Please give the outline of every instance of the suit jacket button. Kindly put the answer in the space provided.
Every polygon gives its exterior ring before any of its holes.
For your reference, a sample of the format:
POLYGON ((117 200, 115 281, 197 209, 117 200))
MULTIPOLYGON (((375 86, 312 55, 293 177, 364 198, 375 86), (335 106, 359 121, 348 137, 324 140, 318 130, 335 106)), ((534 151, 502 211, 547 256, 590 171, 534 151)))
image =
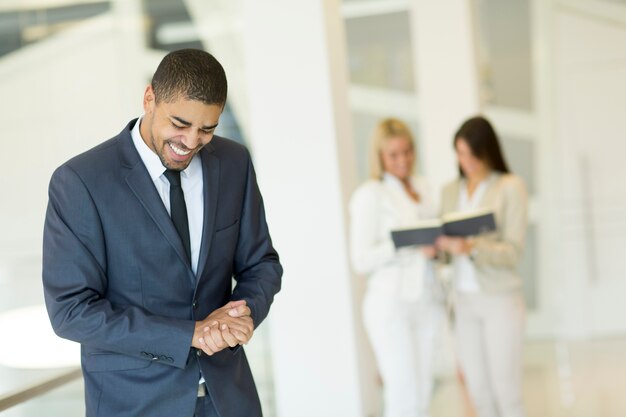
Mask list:
POLYGON ((203 351, 199 349, 196 350, 196 355, 198 356, 202 356, 203 351))
POLYGON ((197 309, 198 308, 198 304, 197 300, 193 300, 193 301, 192 305, 193 309, 197 309))

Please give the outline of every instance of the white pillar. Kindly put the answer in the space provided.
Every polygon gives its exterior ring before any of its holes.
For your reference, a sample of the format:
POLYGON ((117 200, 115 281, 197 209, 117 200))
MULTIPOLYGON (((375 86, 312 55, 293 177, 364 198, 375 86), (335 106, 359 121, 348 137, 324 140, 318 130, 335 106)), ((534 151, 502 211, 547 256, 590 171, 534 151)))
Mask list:
POLYGON ((261 189, 264 196, 271 233, 285 269, 282 292, 278 294, 271 313, 269 330, 274 370, 277 413, 279 417, 360 417, 364 415, 358 361, 363 342, 357 340, 355 325, 358 319, 353 295, 354 280, 348 261, 346 231, 346 203, 356 178, 347 92, 348 80, 344 37, 339 9, 339 0, 309 0, 296 2, 289 0, 244 0, 243 37, 249 109, 250 139, 261 189))
POLYGON ((145 58, 144 31, 143 33, 144 18, 141 4, 141 0, 113 0, 112 5, 112 14, 114 18, 116 29, 117 50, 119 63, 116 67, 118 83, 119 109, 121 114, 126 115, 128 119, 140 116, 143 111, 142 103, 143 91, 156 67, 149 72, 144 72, 145 66, 144 62, 145 58))
POLYGON ((237 118, 238 125, 245 139, 249 136, 247 97, 244 67, 243 63, 242 40, 241 1, 237 0, 184 0, 185 4, 204 47, 219 60, 226 72, 228 83, 228 102, 237 118))
POLYGON ((451 0, 443 1, 421 0, 411 0, 411 25, 414 53, 417 91, 420 105, 420 132, 419 136, 425 173, 434 186, 439 187, 457 175, 455 158, 452 146, 453 135, 463 121, 480 111, 479 89, 474 38, 473 15, 470 0, 451 0))

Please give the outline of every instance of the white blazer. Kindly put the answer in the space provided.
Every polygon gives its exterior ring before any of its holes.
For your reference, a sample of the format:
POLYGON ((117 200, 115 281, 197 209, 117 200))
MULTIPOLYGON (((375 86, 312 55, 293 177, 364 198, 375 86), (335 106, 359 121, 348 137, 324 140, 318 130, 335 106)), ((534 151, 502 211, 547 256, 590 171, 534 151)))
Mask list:
POLYGON ((353 194, 350 204, 350 215, 351 225, 350 230, 351 256, 354 269, 359 273, 368 276, 368 292, 408 300, 417 300, 423 292, 425 284, 434 278, 432 264, 418 248, 406 248, 395 251, 390 232, 396 229, 410 228, 419 221, 436 217, 437 212, 430 188, 422 178, 412 176, 411 184, 421 197, 418 204, 408 196, 400 180, 386 173, 381 181, 370 180, 361 185, 353 194))

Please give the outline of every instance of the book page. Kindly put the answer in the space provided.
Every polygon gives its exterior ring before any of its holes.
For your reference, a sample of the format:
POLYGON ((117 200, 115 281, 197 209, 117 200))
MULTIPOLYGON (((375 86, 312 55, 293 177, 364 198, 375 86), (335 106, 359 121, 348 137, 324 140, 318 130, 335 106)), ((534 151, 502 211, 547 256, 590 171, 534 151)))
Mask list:
POLYGON ((441 217, 443 223, 445 223, 462 220, 473 218, 490 214, 493 214, 493 210, 487 209, 477 209, 479 210, 463 211, 464 212, 459 211, 453 212, 446 214, 441 217))

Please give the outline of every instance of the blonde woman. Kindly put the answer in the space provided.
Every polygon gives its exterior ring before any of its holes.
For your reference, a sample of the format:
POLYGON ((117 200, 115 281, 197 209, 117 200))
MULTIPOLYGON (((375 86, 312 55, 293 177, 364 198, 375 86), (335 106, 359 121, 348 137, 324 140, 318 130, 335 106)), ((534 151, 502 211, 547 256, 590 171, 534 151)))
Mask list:
POLYGON ((510 173, 501 150, 495 131, 484 117, 474 117, 464 122, 454 137, 454 146, 458 161, 460 177, 444 188, 442 199, 442 213, 488 209, 496 214, 497 232, 471 239, 444 236, 437 241, 438 248, 453 255, 455 299, 455 331, 459 360, 471 398, 479 417, 520 417, 524 415, 522 400, 522 347, 524 328, 524 305, 522 293, 522 281, 517 269, 523 251, 527 220, 527 193, 522 179, 510 173))
POLYGON ((351 254, 355 271, 368 276, 367 289, 363 304, 363 316, 366 330, 376 357, 378 368, 383 379, 384 417, 427 417, 433 383, 432 368, 435 336, 443 310, 431 294, 434 277, 431 259, 434 254, 434 247, 411 248, 396 250, 392 242, 390 232, 395 229, 409 228, 422 219, 433 218, 437 213, 430 190, 423 178, 414 176, 415 160, 415 145, 409 128, 398 119, 386 119, 379 123, 373 133, 370 158, 371 178, 359 187, 352 197, 350 205, 351 225, 351 254))

